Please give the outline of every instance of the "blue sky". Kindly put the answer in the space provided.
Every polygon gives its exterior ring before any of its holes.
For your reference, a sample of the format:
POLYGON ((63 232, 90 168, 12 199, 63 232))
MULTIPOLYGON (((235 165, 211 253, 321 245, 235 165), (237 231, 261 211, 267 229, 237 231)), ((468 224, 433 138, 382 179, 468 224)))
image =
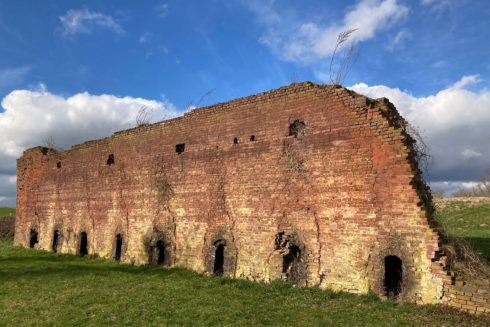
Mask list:
POLYGON ((329 83, 328 65, 338 32, 348 29, 357 29, 352 35, 358 50, 357 59, 342 84, 373 97, 385 96, 395 103, 402 114, 425 133, 434 154, 434 163, 430 166, 431 186, 451 191, 459 187, 471 187, 490 162, 488 125, 490 121, 490 41, 490 2, 486 0, 416 0, 296 1, 220 1, 50 1, 0 0, 0 142, 0 205, 13 205, 15 197, 15 159, 26 148, 41 144, 47 137, 64 147, 92 138, 106 136, 118 129, 130 127, 139 108, 143 105, 151 109, 153 120, 179 115, 210 90, 215 90, 200 105, 222 102, 305 80, 329 83))

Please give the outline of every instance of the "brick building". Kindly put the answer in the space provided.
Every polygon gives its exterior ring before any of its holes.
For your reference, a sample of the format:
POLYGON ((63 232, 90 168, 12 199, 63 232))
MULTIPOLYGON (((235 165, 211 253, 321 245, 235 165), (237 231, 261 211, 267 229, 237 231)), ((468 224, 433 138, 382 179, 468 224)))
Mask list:
POLYGON ((439 253, 437 233, 430 226, 432 204, 414 157, 411 138, 404 132, 405 121, 385 98, 374 100, 340 87, 305 82, 211 106, 193 110, 181 117, 119 132, 105 139, 90 141, 60 152, 40 147, 28 149, 18 161, 17 212, 15 244, 58 252, 114 258, 124 263, 161 265, 168 267, 182 267, 217 275, 226 275, 260 281, 286 279, 301 285, 314 285, 357 293, 366 293, 370 289, 382 295, 396 295, 400 298, 426 303, 440 302, 443 294, 444 274, 444 257, 439 253))

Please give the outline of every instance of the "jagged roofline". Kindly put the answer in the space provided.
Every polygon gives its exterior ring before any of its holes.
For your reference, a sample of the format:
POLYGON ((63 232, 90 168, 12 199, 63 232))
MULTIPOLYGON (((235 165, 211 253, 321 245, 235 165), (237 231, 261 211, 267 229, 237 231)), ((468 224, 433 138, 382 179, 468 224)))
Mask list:
MULTIPOLYGON (((52 149, 47 149, 58 154, 67 153, 80 147, 103 141, 109 142, 113 138, 131 131, 145 131, 150 130, 157 126, 169 126, 184 120, 190 119, 198 115, 208 114, 214 112, 218 112, 222 110, 229 110, 229 107, 247 103, 260 101, 263 98, 268 99, 271 95, 280 96, 287 94, 288 90, 306 86, 311 89, 316 88, 328 92, 334 90, 340 90, 347 93, 354 98, 361 98, 365 99, 365 108, 381 103, 385 104, 385 106, 377 106, 382 112, 390 125, 396 128, 401 127, 398 121, 403 120, 393 104, 391 104, 387 98, 380 98, 375 100, 345 88, 340 85, 324 84, 319 84, 314 82, 306 81, 301 83, 293 83, 287 86, 252 95, 231 100, 227 102, 196 108, 178 117, 160 121, 152 124, 148 124, 114 132, 112 135, 105 138, 91 140, 71 146, 70 149, 59 151, 52 149), (397 119, 389 119, 395 117, 397 119)), ((30 151, 36 149, 46 148, 42 146, 37 146, 25 150, 24 152, 30 151)))

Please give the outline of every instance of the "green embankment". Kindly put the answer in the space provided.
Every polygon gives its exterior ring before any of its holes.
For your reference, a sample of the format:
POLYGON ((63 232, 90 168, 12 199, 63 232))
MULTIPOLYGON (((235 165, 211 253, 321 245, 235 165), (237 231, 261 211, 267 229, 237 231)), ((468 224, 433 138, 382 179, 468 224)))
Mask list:
POLYGON ((483 255, 487 261, 490 261, 490 203, 486 203, 474 205, 468 202, 460 201, 448 202, 444 207, 436 209, 436 218, 449 236, 461 237, 468 241, 474 249, 483 255))
POLYGON ((6 216, 11 215, 9 214, 15 215, 15 208, 12 208, 0 207, 0 216, 6 216))

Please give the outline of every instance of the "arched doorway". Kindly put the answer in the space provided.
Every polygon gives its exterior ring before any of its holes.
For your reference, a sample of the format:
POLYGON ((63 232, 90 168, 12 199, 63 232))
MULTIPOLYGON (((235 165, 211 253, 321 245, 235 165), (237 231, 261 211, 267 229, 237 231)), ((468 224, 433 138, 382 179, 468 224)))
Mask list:
POLYGON ((123 236, 122 238, 121 234, 117 234, 116 237, 116 247, 114 256, 116 261, 120 261, 122 252, 123 236))
POLYGON ((55 230, 53 234, 52 249, 52 251, 56 253, 58 248, 59 236, 59 230, 55 230))
POLYGON ((385 271, 383 287, 384 285, 384 296, 397 296, 401 293, 402 289, 402 283, 403 273, 402 260, 398 257, 393 255, 389 255, 384 258, 384 265, 385 271))
POLYGON ((81 234, 80 241, 80 246, 79 253, 82 257, 88 254, 88 250, 87 246, 88 244, 87 238, 87 234, 86 232, 82 232, 81 234))
POLYGON ((35 244, 39 243, 38 242, 38 234, 37 230, 33 228, 33 229, 30 230, 30 240, 29 244, 30 248, 34 248, 35 244))
POLYGON ((155 249, 156 253, 157 265, 165 265, 166 256, 165 253, 165 243, 163 240, 159 240, 156 242, 156 246, 155 249))
POLYGON ((293 244, 289 246, 289 250, 283 257, 283 271, 282 271, 286 278, 286 280, 290 281, 296 284, 300 281, 302 275, 303 269, 301 263, 301 250, 297 245, 293 244))
POLYGON ((215 242, 215 254, 214 259, 213 274, 216 276, 223 276, 224 270, 224 256, 225 244, 220 240, 219 240, 215 242))

